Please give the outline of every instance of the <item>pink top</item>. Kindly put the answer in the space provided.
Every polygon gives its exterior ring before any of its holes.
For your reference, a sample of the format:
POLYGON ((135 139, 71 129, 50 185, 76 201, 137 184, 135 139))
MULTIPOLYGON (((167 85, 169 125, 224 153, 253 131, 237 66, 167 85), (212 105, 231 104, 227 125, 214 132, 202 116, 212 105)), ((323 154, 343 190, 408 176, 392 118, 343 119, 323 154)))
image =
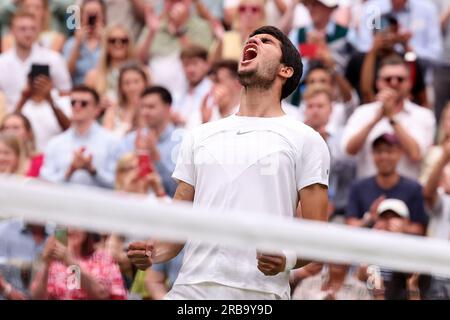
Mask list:
MULTIPOLYGON (((106 287, 110 294, 109 299, 120 300, 125 300, 127 295, 119 267, 108 254, 101 250, 99 250, 90 257, 86 259, 79 260, 81 268, 92 276, 100 283, 106 287)), ((77 284, 76 275, 70 272, 72 269, 59 262, 53 262, 50 266, 47 286, 48 296, 50 300, 87 300, 87 293, 82 289, 76 289, 77 284)))

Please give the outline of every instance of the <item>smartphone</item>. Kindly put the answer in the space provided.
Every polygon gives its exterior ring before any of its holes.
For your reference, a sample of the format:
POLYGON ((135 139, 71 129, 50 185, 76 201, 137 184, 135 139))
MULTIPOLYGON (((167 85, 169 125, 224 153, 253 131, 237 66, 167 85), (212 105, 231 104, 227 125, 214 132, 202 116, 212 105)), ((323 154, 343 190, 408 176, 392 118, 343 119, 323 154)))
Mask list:
POLYGON ((97 19, 97 15, 91 15, 89 16, 88 17, 88 25, 94 27, 96 25, 97 19))
POLYGON ((66 246, 67 246, 67 241, 68 237, 67 232, 67 228, 63 227, 56 227, 54 233, 55 238, 62 244, 66 246))
POLYGON ((41 75, 43 75, 49 77, 50 77, 50 69, 49 65, 45 64, 32 64, 30 73, 29 75, 31 79, 33 79, 41 75))
POLYGON ((139 177, 144 177, 153 172, 153 165, 148 154, 143 153, 138 155, 139 171, 139 177))
POLYGON ((314 58, 316 55, 318 47, 316 44, 305 43, 300 45, 300 52, 302 57, 309 58, 314 58))

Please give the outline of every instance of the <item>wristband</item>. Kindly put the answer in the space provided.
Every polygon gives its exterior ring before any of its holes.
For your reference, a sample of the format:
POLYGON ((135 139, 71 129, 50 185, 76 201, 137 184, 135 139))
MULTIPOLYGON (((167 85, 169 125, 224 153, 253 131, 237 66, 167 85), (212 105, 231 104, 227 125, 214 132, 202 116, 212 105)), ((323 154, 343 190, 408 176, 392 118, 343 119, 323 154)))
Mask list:
POLYGON ((297 261, 297 254, 294 252, 286 250, 284 250, 282 251, 286 258, 285 268, 284 271, 289 271, 295 268, 297 261))

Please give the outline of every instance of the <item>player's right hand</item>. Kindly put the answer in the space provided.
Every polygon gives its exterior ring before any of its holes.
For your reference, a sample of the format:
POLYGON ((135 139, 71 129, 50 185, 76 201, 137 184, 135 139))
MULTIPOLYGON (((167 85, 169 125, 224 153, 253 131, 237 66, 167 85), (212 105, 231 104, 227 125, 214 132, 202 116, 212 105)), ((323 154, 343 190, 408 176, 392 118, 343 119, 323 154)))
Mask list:
POLYGON ((128 246, 127 255, 130 260, 137 268, 141 270, 145 270, 152 266, 152 259, 153 245, 149 242, 133 242, 128 246))

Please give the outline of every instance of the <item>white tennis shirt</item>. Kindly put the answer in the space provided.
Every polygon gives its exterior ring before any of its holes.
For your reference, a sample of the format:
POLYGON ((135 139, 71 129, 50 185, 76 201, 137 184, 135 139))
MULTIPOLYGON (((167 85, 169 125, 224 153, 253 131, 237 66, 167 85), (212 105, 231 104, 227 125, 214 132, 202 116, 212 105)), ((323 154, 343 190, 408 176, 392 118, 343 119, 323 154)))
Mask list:
MULTIPOLYGON (((330 157, 326 143, 316 131, 302 123, 288 116, 267 118, 255 117, 245 117, 233 115, 224 119, 204 124, 194 129, 187 135, 182 144, 173 177, 192 185, 195 190, 193 205, 211 208, 211 214, 236 210, 293 218, 297 207, 299 190, 315 183, 328 185, 330 157)), ((289 272, 284 272, 275 276, 267 277, 257 269, 256 249, 238 248, 220 244, 210 244, 188 241, 182 267, 175 284, 193 284, 211 282, 237 288, 277 294, 282 297, 289 293, 289 272)))

